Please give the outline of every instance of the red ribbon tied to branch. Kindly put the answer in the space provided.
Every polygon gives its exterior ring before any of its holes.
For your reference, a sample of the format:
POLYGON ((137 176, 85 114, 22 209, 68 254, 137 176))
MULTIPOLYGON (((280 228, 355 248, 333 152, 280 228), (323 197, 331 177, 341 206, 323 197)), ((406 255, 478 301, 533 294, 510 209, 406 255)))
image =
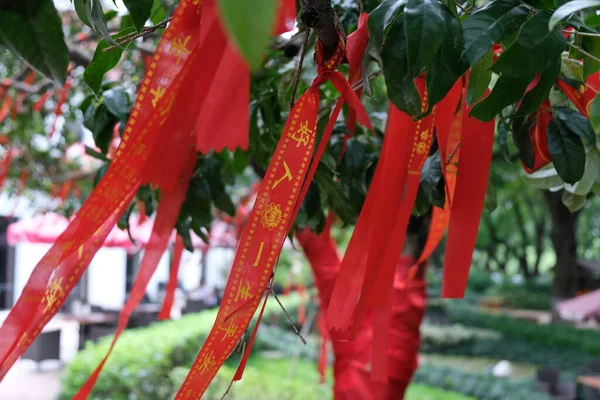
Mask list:
MULTIPOLYGON (((324 61, 322 44, 318 42, 315 57, 318 67, 318 74, 310 87, 298 100, 291 111, 276 149, 263 180, 260 185, 256 201, 242 234, 216 321, 209 335, 176 397, 178 400, 199 398, 205 391, 220 367, 229 356, 240 339, 257 309, 271 279, 282 245, 298 211, 319 161, 322 152, 317 152, 311 161, 316 139, 317 117, 319 109, 320 85, 330 80, 349 105, 356 110, 359 122, 371 128, 366 111, 342 74, 335 70, 345 57, 345 43, 340 39, 334 55, 328 60, 324 61)), ((240 378, 256 333, 255 329, 235 378, 240 378)), ((320 146, 324 148, 326 140, 327 127, 320 146)), ((257 326, 262 315, 263 305, 257 326)))

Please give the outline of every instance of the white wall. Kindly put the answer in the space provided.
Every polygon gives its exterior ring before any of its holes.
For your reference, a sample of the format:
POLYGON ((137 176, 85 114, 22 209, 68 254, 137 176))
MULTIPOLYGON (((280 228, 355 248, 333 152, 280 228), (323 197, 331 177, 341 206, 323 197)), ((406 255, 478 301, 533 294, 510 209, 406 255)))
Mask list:
MULTIPOLYGON (((90 304, 105 307, 111 309, 119 309, 123 306, 125 299, 126 250, 115 248, 101 248, 97 253, 88 269, 88 300, 90 304)), ((25 243, 18 243, 15 250, 15 262, 14 301, 16 302, 22 291, 31 273, 39 261, 50 248, 51 244, 25 243)))
POLYGON ((101 248, 97 253, 92 262, 88 268, 88 278, 87 282, 88 296, 88 303, 95 306, 100 306, 104 308, 114 310, 121 309, 125 301, 126 273, 126 250, 119 248, 101 248))

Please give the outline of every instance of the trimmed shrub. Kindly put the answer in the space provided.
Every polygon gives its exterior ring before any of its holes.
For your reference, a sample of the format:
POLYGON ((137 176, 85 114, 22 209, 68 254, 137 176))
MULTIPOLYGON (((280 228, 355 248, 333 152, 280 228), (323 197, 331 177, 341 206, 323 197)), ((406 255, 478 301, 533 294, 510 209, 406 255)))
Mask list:
POLYGON ((428 364, 423 364, 417 371, 413 379, 413 381, 474 397, 480 400, 503 400, 507 399, 516 400, 551 400, 549 396, 536 390, 533 381, 515 381, 504 378, 500 378, 489 375, 468 373, 456 368, 451 368, 435 366, 428 364))
MULTIPOLYGON (((171 374, 176 367, 190 367, 202 344, 206 338, 216 318, 217 310, 207 310, 200 313, 187 315, 178 320, 159 322, 146 327, 126 331, 122 334, 106 364, 89 399, 132 400, 163 400, 168 398, 176 387, 171 374)), ((59 400, 71 399, 92 373, 108 350, 112 337, 105 337, 97 343, 87 343, 85 349, 79 352, 65 369, 62 381, 62 390, 59 400)), ((264 317, 266 321, 280 319, 277 317, 271 318, 270 314, 279 314, 280 309, 276 301, 270 301, 267 305, 264 317)), ((281 299, 287 310, 291 312, 295 307, 297 296, 291 295, 281 299)))

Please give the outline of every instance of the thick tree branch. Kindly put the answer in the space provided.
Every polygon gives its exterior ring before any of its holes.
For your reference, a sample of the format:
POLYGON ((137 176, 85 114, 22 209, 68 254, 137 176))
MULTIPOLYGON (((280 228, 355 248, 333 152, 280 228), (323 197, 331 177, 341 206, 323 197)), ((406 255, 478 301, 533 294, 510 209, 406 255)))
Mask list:
POLYGON ((334 11, 329 0, 301 0, 302 12, 301 18, 304 23, 315 31, 318 37, 323 44, 324 55, 327 60, 333 55, 338 45, 339 35, 334 11))

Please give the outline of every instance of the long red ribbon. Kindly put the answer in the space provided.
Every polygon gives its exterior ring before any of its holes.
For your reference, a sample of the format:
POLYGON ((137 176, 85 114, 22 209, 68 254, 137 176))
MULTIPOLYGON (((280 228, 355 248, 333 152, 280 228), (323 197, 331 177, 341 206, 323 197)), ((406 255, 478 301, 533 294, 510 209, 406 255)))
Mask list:
POLYGON ((183 240, 181 236, 177 235, 174 248, 172 261, 170 267, 170 274, 168 283, 166 288, 165 295, 161 309, 159 313, 159 319, 162 320, 170 319, 173 302, 178 283, 178 274, 180 267, 181 260, 184 248, 183 240))
POLYGON ((439 103, 436 118, 436 134, 440 155, 440 162, 446 186, 446 201, 443 209, 433 207, 432 217, 428 236, 422 252, 417 261, 408 271, 407 279, 412 280, 417 274, 419 269, 430 257, 441 241, 446 231, 449 222, 451 206, 455 190, 457 162, 459 158, 459 147, 462 129, 462 123, 465 103, 460 101, 464 95, 464 84, 462 78, 454 86, 445 98, 439 103), (464 106, 459 107, 460 103, 464 106))
POLYGON ((20 355, 26 350, 45 325, 61 306, 118 219, 133 198, 141 182, 143 168, 160 132, 161 122, 169 112, 168 99, 173 97, 189 71, 189 59, 198 43, 199 5, 195 5, 193 0, 183 0, 178 6, 173 19, 162 38, 145 77, 118 150, 105 176, 89 197, 76 217, 34 269, 19 299, 9 314, 0 331, 0 378, 2 378, 20 355))
POLYGON ((487 188, 494 138, 495 124, 494 120, 484 123, 468 116, 468 111, 464 113, 463 124, 455 192, 452 204, 446 245, 445 260, 443 270, 442 298, 463 298, 471 262, 487 188))
POLYGON ((565 82, 559 79, 558 84, 559 87, 567 96, 576 107, 580 113, 589 118, 591 105, 598 92, 600 91, 600 72, 596 72, 588 77, 583 87, 579 90, 574 88, 565 82))
POLYGON ((92 374, 74 397, 73 400, 84 400, 89 396, 97 380, 104 365, 111 353, 118 339, 127 326, 131 315, 145 294, 147 286, 168 245, 178 214, 185 198, 190 179, 195 165, 195 150, 191 146, 184 157, 186 161, 185 169, 177 179, 178 185, 175 191, 164 193, 159 203, 151 237, 146 247, 145 253, 140 265, 140 269, 129 297, 119 316, 117 328, 109 349, 105 356, 92 374))
MULTIPOLYGON (((330 79, 352 107, 361 107, 358 111, 359 119, 364 116, 368 120, 360 102, 342 75, 335 70, 346 54, 342 40, 331 60, 323 61, 320 41, 317 46, 318 75, 307 92, 300 97, 291 112, 276 150, 259 189, 256 202, 243 233, 226 288, 222 305, 217 316, 217 320, 175 399, 194 399, 201 396, 242 335, 259 305, 272 274, 279 253, 312 177, 307 171, 316 138, 316 127, 320 93, 319 86, 330 79)), ((248 349, 236 374, 239 379, 255 336, 254 332, 248 349)), ((319 152, 316 153, 311 170, 316 169, 319 159, 319 152)), ((324 134, 321 144, 326 141, 324 134)))

